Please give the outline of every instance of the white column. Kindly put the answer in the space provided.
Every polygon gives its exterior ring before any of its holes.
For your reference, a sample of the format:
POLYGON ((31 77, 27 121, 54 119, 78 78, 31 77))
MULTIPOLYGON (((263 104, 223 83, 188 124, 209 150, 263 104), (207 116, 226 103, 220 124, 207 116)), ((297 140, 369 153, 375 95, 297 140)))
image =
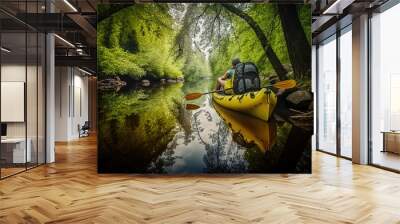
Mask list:
MULTIPOLYGON (((55 128, 55 43, 54 34, 50 33, 46 35, 46 163, 50 163, 55 162, 55 146, 54 142, 55 128)), ((54 12, 54 6, 50 1, 46 1, 47 12, 54 12)))
POLYGON ((352 93, 353 97, 352 104, 352 159, 354 163, 361 164, 368 164, 368 15, 362 15, 354 19, 353 18, 352 31, 353 31, 352 38, 352 48, 353 52, 352 59, 352 68, 353 72, 352 87, 352 93))
POLYGON ((47 100, 46 98, 47 103, 46 114, 47 115, 46 120, 46 146, 47 144, 46 153, 46 163, 51 163, 55 161, 55 147, 54 143, 55 125, 55 55, 54 50, 55 46, 54 39, 54 34, 47 34, 46 41, 47 48, 46 57, 47 64, 46 71, 46 82, 47 88, 46 94, 47 100))

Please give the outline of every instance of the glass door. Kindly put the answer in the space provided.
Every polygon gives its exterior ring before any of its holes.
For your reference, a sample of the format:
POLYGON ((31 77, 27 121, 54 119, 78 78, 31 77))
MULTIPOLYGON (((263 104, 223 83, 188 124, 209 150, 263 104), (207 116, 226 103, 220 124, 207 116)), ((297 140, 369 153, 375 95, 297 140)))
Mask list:
POLYGON ((2 54, 1 59, 1 122, 2 126, 1 153, 1 171, 2 177, 6 177, 22 171, 26 170, 26 163, 31 161, 31 151, 27 150, 29 143, 27 145, 26 93, 27 87, 26 83, 27 79, 27 68, 26 64, 27 58, 27 37, 25 32, 2 32, 1 37, 2 54))
MULTIPOLYGON (((0 66, 0 91, 1 89, 0 106, 1 139, 0 150, 0 178, 4 178, 37 166, 45 162, 45 62, 46 57, 45 48, 46 41, 44 34, 25 23, 1 12, 0 13, 0 20, 7 20, 8 24, 0 21, 0 45, 1 49, 0 66)), ((40 13, 44 12, 44 1, 36 1, 30 2, 26 1, 14 2, 0 2, 0 7, 11 7, 22 15, 26 12, 31 13, 40 13)))
POLYGON ((344 157, 351 158, 352 156, 352 29, 351 25, 344 29, 340 32, 341 34, 339 40, 340 44, 340 60, 339 58, 340 64, 340 100, 339 98, 340 106, 340 155, 344 157))
POLYGON ((337 50, 336 43, 336 34, 319 44, 317 55, 318 53, 318 72, 317 77, 318 83, 317 88, 318 106, 318 119, 317 123, 318 127, 317 140, 317 149, 323 151, 336 154, 337 146, 337 128, 336 117, 337 85, 336 87, 337 79, 337 68, 336 63, 337 59, 336 54, 337 50))
POLYGON ((398 56, 400 51, 400 30, 396 28, 400 19, 400 3, 381 13, 374 14, 371 20, 371 51, 370 104, 370 138, 371 142, 370 157, 371 163, 378 166, 400 171, 400 102, 399 98, 400 94, 400 65, 398 56))

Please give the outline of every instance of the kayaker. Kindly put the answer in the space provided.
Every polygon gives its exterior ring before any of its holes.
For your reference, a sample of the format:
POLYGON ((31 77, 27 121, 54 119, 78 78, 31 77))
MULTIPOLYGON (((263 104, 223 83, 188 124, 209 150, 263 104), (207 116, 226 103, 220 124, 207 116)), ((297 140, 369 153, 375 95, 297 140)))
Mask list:
POLYGON ((214 90, 225 90, 233 88, 232 79, 233 76, 235 72, 235 68, 237 64, 241 63, 240 59, 238 58, 234 58, 231 63, 232 65, 232 67, 227 70, 224 75, 218 78, 217 81, 216 89, 214 90))

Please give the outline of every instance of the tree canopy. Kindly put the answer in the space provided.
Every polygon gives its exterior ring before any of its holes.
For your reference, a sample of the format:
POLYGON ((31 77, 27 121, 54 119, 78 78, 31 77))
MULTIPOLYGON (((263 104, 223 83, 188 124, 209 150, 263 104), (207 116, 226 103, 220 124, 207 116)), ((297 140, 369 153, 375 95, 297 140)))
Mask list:
POLYGON ((307 63, 309 55, 303 52, 310 45, 311 14, 310 7, 306 5, 300 6, 291 6, 289 10, 294 10, 297 14, 290 19, 298 21, 294 26, 288 26, 283 16, 286 11, 280 6, 272 4, 254 4, 250 3, 240 4, 201 3, 197 4, 136 4, 126 7, 103 5, 99 5, 98 42, 98 62, 101 75, 108 76, 129 76, 135 79, 150 78, 154 79, 183 77, 187 80, 194 81, 211 75, 222 75, 230 65, 232 58, 238 57, 243 61, 251 61, 257 64, 263 76, 277 75, 281 79, 293 76, 297 78, 304 78, 310 67, 307 63), (298 32, 296 44, 286 44, 291 41, 290 31, 298 32))

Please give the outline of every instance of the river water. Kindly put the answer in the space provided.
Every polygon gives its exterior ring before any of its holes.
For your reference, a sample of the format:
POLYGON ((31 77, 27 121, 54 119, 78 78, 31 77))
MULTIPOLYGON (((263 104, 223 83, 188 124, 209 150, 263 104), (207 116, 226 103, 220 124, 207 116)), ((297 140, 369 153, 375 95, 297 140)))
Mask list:
POLYGON ((125 88, 118 92, 99 92, 99 131, 98 135, 99 155, 99 172, 160 173, 180 174, 191 173, 228 173, 271 172, 278 161, 290 127, 284 124, 280 125, 265 122, 255 118, 225 109, 213 103, 210 94, 188 103, 184 99, 185 94, 193 92, 206 92, 210 90, 212 80, 204 80, 194 83, 175 83, 155 86, 147 88, 125 88), (194 110, 187 110, 185 107, 187 103, 195 104, 201 107, 194 110))

